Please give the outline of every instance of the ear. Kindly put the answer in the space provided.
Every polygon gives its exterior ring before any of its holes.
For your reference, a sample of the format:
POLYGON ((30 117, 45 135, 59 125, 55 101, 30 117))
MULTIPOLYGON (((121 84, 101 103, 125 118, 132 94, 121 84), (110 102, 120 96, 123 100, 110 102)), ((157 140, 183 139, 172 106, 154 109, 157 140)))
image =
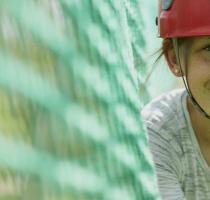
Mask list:
POLYGON ((184 75, 181 73, 180 66, 177 61, 174 49, 171 49, 169 50, 165 53, 165 57, 168 65, 171 71, 174 75, 178 77, 182 77, 184 75))

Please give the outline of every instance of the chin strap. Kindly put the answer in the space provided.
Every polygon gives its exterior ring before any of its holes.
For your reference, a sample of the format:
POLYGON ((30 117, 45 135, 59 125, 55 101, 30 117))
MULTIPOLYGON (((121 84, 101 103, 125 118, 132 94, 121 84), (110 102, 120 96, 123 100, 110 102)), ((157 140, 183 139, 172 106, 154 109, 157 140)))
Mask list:
POLYGON ((205 110, 201 107, 192 94, 191 90, 190 90, 187 77, 187 72, 186 75, 186 80, 185 80, 183 71, 181 65, 179 53, 178 43, 177 38, 172 38, 172 40, 174 48, 176 59, 178 63, 178 64, 180 67, 180 69, 182 76, 183 81, 188 94, 191 101, 197 110, 204 116, 209 119, 210 119, 210 115, 204 111, 205 110))

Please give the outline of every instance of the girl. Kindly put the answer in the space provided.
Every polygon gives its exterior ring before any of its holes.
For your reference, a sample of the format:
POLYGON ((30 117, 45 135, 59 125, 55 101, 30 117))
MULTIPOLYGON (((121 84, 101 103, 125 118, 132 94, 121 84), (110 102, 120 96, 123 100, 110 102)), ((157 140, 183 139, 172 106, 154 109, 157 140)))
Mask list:
POLYGON ((183 78, 185 89, 177 90, 164 94, 151 102, 142 110, 142 115, 146 122, 149 136, 149 145, 154 158, 158 180, 160 193, 163 200, 180 200, 184 199, 195 200, 206 200, 210 199, 210 0, 162 0, 160 3, 160 10, 157 22, 159 27, 160 35, 163 39, 162 53, 165 57, 168 65, 171 71, 175 76, 183 78))

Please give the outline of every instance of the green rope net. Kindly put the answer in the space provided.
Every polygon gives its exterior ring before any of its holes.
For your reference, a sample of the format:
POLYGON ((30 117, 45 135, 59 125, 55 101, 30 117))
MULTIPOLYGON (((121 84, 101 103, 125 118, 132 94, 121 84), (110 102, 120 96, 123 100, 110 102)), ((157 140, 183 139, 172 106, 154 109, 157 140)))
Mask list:
POLYGON ((139 113, 145 102, 149 100, 149 94, 145 86, 143 91, 139 89, 143 83, 141 79, 145 78, 147 74, 146 60, 143 56, 143 51, 146 47, 145 35, 143 34, 144 22, 141 12, 141 1, 135 0, 100 0, 0 0, 0 7, 0 199, 9 200, 21 199, 26 200, 137 200, 143 199, 148 200, 159 199, 152 158, 149 151, 146 133, 139 113))

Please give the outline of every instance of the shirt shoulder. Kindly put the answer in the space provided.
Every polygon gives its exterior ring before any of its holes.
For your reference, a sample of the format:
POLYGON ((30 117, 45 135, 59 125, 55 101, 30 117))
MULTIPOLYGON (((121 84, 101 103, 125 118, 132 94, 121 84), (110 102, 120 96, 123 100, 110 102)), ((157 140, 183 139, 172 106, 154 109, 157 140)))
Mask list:
POLYGON ((182 106, 182 98, 185 93, 186 95, 186 93, 185 89, 178 89, 163 94, 153 100, 143 108, 141 114, 146 124, 147 128, 152 130, 158 133, 160 132, 164 132, 177 133, 179 129, 182 129, 186 124, 184 118, 184 114, 182 106))
POLYGON ((148 138, 150 149, 153 155, 155 162, 157 168, 161 167, 160 170, 167 171, 177 178, 178 182, 182 183, 183 179, 183 174, 184 152, 182 140, 182 136, 186 134, 187 126, 184 112, 183 107, 183 103, 186 99, 186 90, 182 89, 178 89, 170 92, 165 93, 158 97, 153 100, 143 108, 142 112, 142 116, 145 122, 147 128, 148 138))

